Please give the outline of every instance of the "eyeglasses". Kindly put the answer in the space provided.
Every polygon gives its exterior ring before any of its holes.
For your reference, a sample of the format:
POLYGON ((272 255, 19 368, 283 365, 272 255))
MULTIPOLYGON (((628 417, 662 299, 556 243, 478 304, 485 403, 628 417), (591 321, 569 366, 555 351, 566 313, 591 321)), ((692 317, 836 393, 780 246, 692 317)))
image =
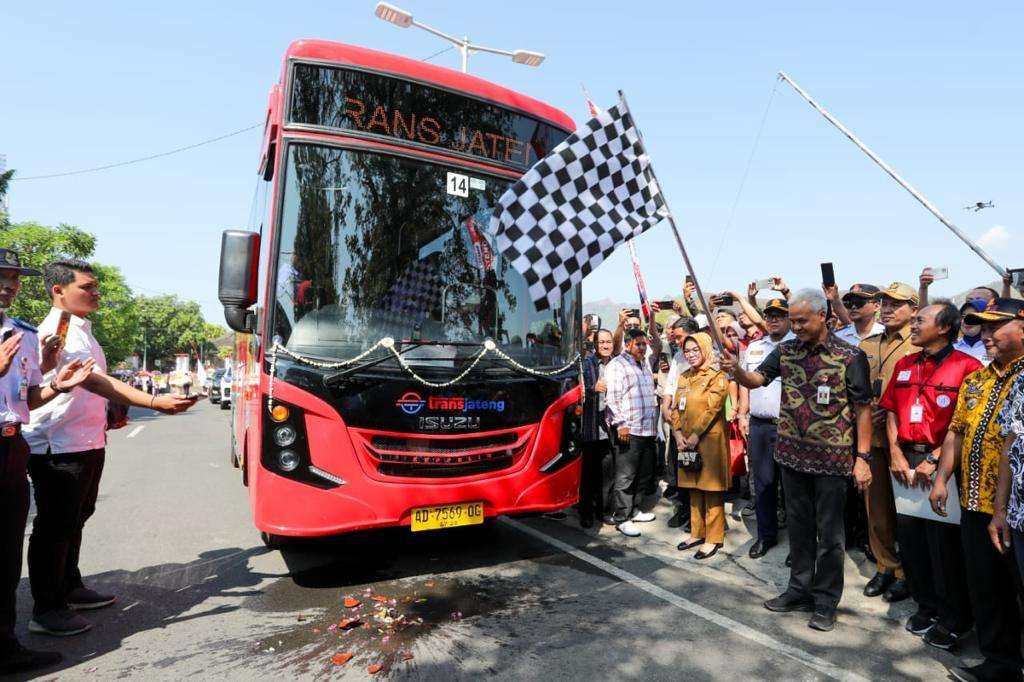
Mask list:
POLYGON ((848 299, 843 301, 844 306, 848 308, 858 309, 870 303, 877 303, 877 300, 873 299, 853 298, 855 299, 848 299))
POLYGON ((625 326, 624 324, 624 329, 639 329, 641 325, 637 324, 626 324, 625 326))
POLYGON ((687 349, 683 351, 683 355, 691 357, 694 356, 698 356, 702 355, 701 349, 687 349))

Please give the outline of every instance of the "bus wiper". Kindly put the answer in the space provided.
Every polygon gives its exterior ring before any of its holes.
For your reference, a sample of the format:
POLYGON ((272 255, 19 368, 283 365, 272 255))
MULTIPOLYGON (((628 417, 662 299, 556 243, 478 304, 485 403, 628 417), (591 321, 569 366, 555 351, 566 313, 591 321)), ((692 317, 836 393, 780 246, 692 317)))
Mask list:
MULTIPOLYGON (((383 357, 363 362, 344 369, 334 374, 324 377, 323 381, 326 386, 336 385, 352 375, 380 364, 395 357, 391 352, 387 352, 383 357)), ((451 342, 416 340, 396 342, 395 345, 398 349, 397 354, 402 355, 424 346, 440 346, 447 345, 460 347, 467 346, 476 346, 480 344, 465 342, 451 342)))

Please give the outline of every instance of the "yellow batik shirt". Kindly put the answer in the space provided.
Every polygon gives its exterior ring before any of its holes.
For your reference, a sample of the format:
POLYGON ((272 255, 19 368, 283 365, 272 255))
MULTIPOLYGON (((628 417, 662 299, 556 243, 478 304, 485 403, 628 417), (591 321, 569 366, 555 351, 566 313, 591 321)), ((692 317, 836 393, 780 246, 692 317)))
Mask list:
POLYGON ((997 417, 1001 407, 1012 387, 1017 376, 1024 368, 1024 358, 1019 358, 1005 367, 997 367, 995 362, 968 375, 961 386, 950 429, 963 435, 963 443, 960 454, 960 504, 965 510, 992 514, 998 476, 999 463, 1003 441, 997 417))

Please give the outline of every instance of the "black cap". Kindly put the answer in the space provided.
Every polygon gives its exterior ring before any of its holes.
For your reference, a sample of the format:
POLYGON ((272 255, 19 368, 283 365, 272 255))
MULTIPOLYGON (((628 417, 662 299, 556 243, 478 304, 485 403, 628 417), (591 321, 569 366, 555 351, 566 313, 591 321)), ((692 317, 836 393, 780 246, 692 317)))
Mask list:
POLYGON ((42 274, 40 270, 21 266, 20 257, 16 251, 4 248, 0 248, 0 269, 15 270, 24 275, 33 275, 38 276, 42 274))
POLYGON ((845 299, 852 297, 871 300, 878 298, 881 292, 878 287, 870 284, 858 283, 851 286, 850 290, 841 298, 845 299))
POLYGON ((764 313, 766 314, 771 311, 782 312, 788 314, 789 308, 788 300, 781 298, 776 298, 768 301, 764 309, 764 313))
POLYGON ((985 311, 968 314, 964 318, 965 323, 969 325, 978 325, 988 322, 998 322, 1015 319, 1024 321, 1024 300, 1009 298, 996 298, 985 311))

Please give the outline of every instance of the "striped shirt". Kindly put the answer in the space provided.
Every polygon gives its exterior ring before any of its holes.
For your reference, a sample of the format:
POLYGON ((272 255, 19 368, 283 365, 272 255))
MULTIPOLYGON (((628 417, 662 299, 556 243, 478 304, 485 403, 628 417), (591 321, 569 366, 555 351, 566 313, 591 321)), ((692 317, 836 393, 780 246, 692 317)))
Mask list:
POLYGON ((607 423, 614 429, 624 426, 628 427, 631 436, 655 436, 658 416, 657 398, 654 391, 653 376, 649 367, 645 362, 638 363, 629 353, 624 353, 611 359, 605 369, 607 423))

